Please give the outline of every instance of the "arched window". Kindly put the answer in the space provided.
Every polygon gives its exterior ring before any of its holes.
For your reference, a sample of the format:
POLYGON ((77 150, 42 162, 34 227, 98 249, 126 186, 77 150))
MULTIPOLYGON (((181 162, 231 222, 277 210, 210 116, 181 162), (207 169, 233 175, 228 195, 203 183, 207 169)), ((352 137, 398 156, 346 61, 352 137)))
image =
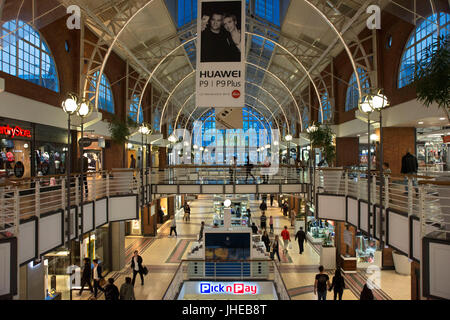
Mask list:
POLYGON ((55 64, 49 49, 43 38, 33 27, 22 21, 11 20, 2 24, 1 29, 0 70, 9 74, 31 82, 59 93, 59 83, 55 64))
POLYGON ((139 124, 141 124, 143 121, 143 113, 142 106, 139 106, 139 102, 140 98, 138 94, 134 95, 132 100, 131 101, 128 112, 128 116, 130 117, 139 124), (139 118, 138 115, 138 109, 139 111, 139 118))
POLYGON ((439 13, 430 16, 417 25, 416 29, 413 32, 408 41, 403 54, 400 65, 398 79, 398 87, 401 88, 413 82, 415 67, 417 64, 423 57, 427 47, 437 40, 438 35, 437 31, 440 26, 440 35, 448 35, 450 31, 450 14, 444 13, 439 13))
POLYGON ((321 99, 323 115, 322 117, 322 114, 319 109, 319 121, 320 123, 324 123, 330 120, 331 120, 332 114, 332 107, 328 96, 328 92, 326 92, 322 95, 321 99))
POLYGON ((159 109, 157 108, 155 108, 153 114, 153 125, 154 131, 158 131, 159 133, 160 127, 160 121, 161 113, 159 109))
POLYGON ((307 107, 306 106, 303 110, 302 117, 302 121, 303 131, 305 132, 309 125, 309 111, 307 107))
MULTIPOLYGON (((345 111, 349 111, 358 107, 359 99, 359 93, 355 73, 353 73, 350 79, 349 84, 347 90, 346 98, 345 111)), ((358 73, 360 77, 361 89, 363 93, 369 93, 370 89, 369 74, 362 68, 357 68, 358 73)))
MULTIPOLYGON (((98 108, 106 111, 114 114, 114 102, 112 94, 111 87, 110 83, 105 74, 103 74, 100 82, 99 93, 98 104, 98 108)), ((96 88, 94 85, 98 83, 99 70, 93 75, 93 82, 91 83, 89 91, 92 91, 89 94, 89 98, 95 97, 96 88)))

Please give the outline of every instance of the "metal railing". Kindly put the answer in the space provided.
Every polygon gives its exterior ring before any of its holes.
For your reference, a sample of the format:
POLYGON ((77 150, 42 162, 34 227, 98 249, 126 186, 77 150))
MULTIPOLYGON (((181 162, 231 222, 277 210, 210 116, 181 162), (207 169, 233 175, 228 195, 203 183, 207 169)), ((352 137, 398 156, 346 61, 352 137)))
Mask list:
POLYGON ((450 240, 450 178, 446 181, 423 181, 419 182, 419 192, 420 196, 419 207, 421 226, 421 236, 424 237, 426 236, 439 239, 450 240))
POLYGON ((273 281, 277 293, 280 300, 291 300, 278 267, 274 261, 270 260, 258 260, 235 261, 225 261, 221 262, 215 261, 193 260, 183 260, 179 265, 167 289, 162 298, 164 300, 172 300, 177 299, 184 282, 190 280, 194 281, 205 280, 214 281, 219 279, 222 280, 258 280, 273 281))
MULTIPOLYGON (((55 175, 53 176, 38 177, 18 180, 13 180, 5 184, 0 185, 0 232, 4 232, 7 234, 17 235, 19 223, 21 219, 27 219, 33 217, 40 217, 41 214, 67 208, 67 175, 55 175)), ((140 184, 140 176, 137 171, 126 169, 122 170, 118 170, 94 172, 85 173, 85 181, 81 181, 81 174, 73 174, 70 178, 70 195, 71 205, 81 205, 81 188, 85 188, 83 202, 96 200, 107 196, 129 194, 138 194, 138 187, 140 184)))

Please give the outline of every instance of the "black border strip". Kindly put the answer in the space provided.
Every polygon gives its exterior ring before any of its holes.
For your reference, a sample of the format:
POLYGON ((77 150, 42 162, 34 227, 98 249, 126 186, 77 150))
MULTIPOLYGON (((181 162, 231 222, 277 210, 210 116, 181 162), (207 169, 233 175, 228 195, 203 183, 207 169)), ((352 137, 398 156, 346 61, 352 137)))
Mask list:
POLYGON ((421 264, 423 268, 422 276, 423 278, 422 280, 423 296, 441 300, 447 300, 443 298, 435 296, 430 294, 430 274, 429 255, 429 249, 430 243, 438 243, 448 245, 450 245, 450 242, 445 240, 429 238, 430 237, 424 237, 422 240, 422 254, 423 260, 421 264))
POLYGON ((352 196, 347 196, 346 211, 346 222, 347 224, 352 226, 356 228, 357 229, 359 229, 357 225, 355 225, 352 223, 348 221, 348 199, 351 199, 356 200, 357 204, 357 208, 358 212, 357 211, 358 221, 359 224, 359 203, 357 198, 352 196))
POLYGON ((20 224, 23 224, 28 223, 32 221, 34 221, 35 225, 35 253, 34 257, 19 264, 20 267, 38 258, 39 256, 39 230, 38 223, 39 225, 39 220, 36 216, 32 216, 32 217, 26 219, 22 219, 20 220, 20 224))
POLYGON ((409 253, 403 251, 394 246, 389 243, 389 215, 391 212, 395 214, 400 215, 404 217, 408 218, 408 214, 391 208, 388 208, 386 211, 386 239, 385 243, 390 247, 404 254, 409 257, 409 253))
MULTIPOLYGON (((322 217, 323 218, 318 217, 319 213, 319 205, 318 207, 319 196, 332 196, 337 197, 344 198, 345 204, 346 204, 346 200, 344 195, 338 195, 326 193, 317 193, 316 196, 316 203, 315 210, 316 218, 319 219, 331 220, 339 222, 345 222, 345 217, 344 220, 340 220, 328 218, 322 217)), ((345 209, 344 210, 346 211, 347 206, 345 205, 345 209)))
POLYGON ((17 266, 18 260, 17 262, 18 256, 18 246, 17 239, 16 237, 12 237, 10 238, 0 239, 0 243, 10 243, 10 292, 6 294, 0 296, 0 299, 12 299, 13 296, 16 295, 18 290, 17 285, 18 270, 17 266))
POLYGON ((103 225, 108 224, 109 220, 108 218, 109 208, 109 203, 108 199, 110 199, 106 196, 95 200, 94 207, 94 228, 102 227, 103 225), (95 210, 95 206, 98 201, 104 201, 102 200, 106 200, 106 222, 102 224, 97 226, 96 223, 96 217, 95 210))
POLYGON ((91 200, 92 201, 87 201, 82 203, 81 205, 85 206, 91 204, 92 204, 92 229, 85 231, 84 230, 84 216, 85 208, 83 208, 83 214, 81 214, 81 209, 80 212, 80 235, 83 235, 92 231, 95 230, 95 201, 91 200))
MULTIPOLYGON (((409 249, 410 253, 409 253, 408 257, 413 260, 420 263, 420 260, 415 258, 413 254, 414 250, 413 233, 413 226, 414 220, 419 221, 420 224, 420 218, 413 215, 412 214, 409 218, 409 242, 410 240, 409 249)), ((419 231, 420 233, 420 228, 419 231)))
MULTIPOLYGON (((139 208, 138 195, 133 193, 132 194, 114 195, 109 197, 112 198, 121 198, 134 196, 136 199, 136 216, 135 218, 131 218, 123 219, 119 220, 109 221, 109 213, 108 216, 108 221, 111 222, 127 221, 131 220, 135 220, 139 219, 139 208)), ((109 205, 108 208, 109 210, 109 205)))
MULTIPOLYGON (((59 214, 57 213, 61 214, 61 243, 58 245, 48 250, 41 253, 39 247, 39 256, 42 256, 52 251, 56 248, 63 246, 65 242, 65 237, 64 230, 65 218, 64 211, 63 209, 60 209, 47 213, 41 215, 41 219, 52 215, 59 214)), ((40 222, 39 220, 39 224, 40 226, 40 222)))

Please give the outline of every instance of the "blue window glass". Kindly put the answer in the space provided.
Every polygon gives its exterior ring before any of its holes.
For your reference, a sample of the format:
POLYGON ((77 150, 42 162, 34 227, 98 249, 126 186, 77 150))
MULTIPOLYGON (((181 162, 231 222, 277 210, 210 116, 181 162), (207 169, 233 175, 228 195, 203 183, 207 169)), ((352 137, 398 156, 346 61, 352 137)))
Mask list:
POLYGON ((439 13, 430 16, 417 25, 416 29, 414 30, 407 43, 401 60, 398 79, 398 87, 401 88, 408 85, 413 82, 415 67, 420 60, 422 60, 427 47, 437 40, 438 34, 437 35, 438 24, 440 28, 440 35, 448 35, 450 31, 450 14, 444 13, 439 13))
MULTIPOLYGON (((359 93, 356 79, 356 75, 353 73, 350 79, 346 95, 345 111, 349 111, 354 109, 358 107, 359 101, 359 93)), ((361 89, 363 93, 369 93, 370 89, 369 74, 362 68, 357 68, 358 73, 360 78, 361 89)))
POLYGON ((308 108, 305 107, 302 114, 302 120, 303 132, 304 130, 305 132, 309 125, 309 112, 308 108))
POLYGON ((260 17, 275 25, 280 26, 280 0, 255 0, 255 14, 260 17))
POLYGON ((177 20, 178 27, 181 27, 192 22, 193 20, 197 19, 197 0, 178 0, 177 20))
POLYGON ((159 110, 159 109, 156 108, 153 113, 153 125, 154 131, 158 131, 159 133, 160 127, 160 120, 161 114, 159 110))
MULTIPOLYGON (((114 103, 110 83, 105 74, 103 74, 100 82, 99 93, 98 104, 98 108, 114 114, 114 103)), ((93 76, 93 80, 90 86, 89 93, 89 99, 95 99, 95 93, 96 89, 95 85, 98 83, 98 79, 99 71, 97 71, 93 76)))
POLYGON ((140 124, 143 122, 143 113, 142 106, 139 106, 139 102, 140 98, 138 94, 134 95, 132 100, 131 101, 128 112, 128 116, 132 118, 135 121, 140 124), (138 118, 138 113, 139 113, 139 117, 138 118))
POLYGON ((323 117, 319 110, 319 121, 320 123, 324 123, 329 120, 331 120, 332 112, 332 107, 328 97, 328 92, 325 92, 322 96, 321 100, 323 113, 323 117))
POLYGON ((22 21, 11 20, 2 24, 1 29, 1 42, 2 48, 0 52, 0 70, 4 72, 36 84, 59 93, 59 83, 55 64, 48 47, 45 41, 35 29, 30 25, 22 21))

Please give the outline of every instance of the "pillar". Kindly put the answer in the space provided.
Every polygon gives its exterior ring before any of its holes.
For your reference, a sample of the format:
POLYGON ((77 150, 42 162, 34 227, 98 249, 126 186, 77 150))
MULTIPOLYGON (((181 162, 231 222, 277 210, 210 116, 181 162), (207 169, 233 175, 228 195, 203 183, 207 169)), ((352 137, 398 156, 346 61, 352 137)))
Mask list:
POLYGON ((125 224, 122 220, 121 222, 111 222, 110 225, 111 253, 112 251, 112 262, 111 267, 113 271, 118 271, 122 269, 125 265, 125 224))
POLYGON ((400 174, 401 168, 401 162, 402 158, 406 153, 409 148, 414 156, 416 152, 415 144, 416 142, 416 131, 414 127, 383 127, 383 161, 389 163, 392 173, 396 174, 400 174))
POLYGON ((336 167, 359 165, 359 137, 342 137, 340 138, 336 138, 336 167))
POLYGON ((159 165, 159 169, 160 171, 164 171, 165 168, 167 168, 167 149, 164 147, 159 147, 158 151, 159 165))
POLYGON ((143 230, 142 232, 144 236, 156 236, 157 224, 157 212, 155 202, 153 202, 149 205, 144 207, 142 213, 143 230), (155 214, 152 215, 152 205, 155 214))
POLYGON ((411 300, 421 300, 420 276, 420 263, 413 260, 411 264, 411 300))

